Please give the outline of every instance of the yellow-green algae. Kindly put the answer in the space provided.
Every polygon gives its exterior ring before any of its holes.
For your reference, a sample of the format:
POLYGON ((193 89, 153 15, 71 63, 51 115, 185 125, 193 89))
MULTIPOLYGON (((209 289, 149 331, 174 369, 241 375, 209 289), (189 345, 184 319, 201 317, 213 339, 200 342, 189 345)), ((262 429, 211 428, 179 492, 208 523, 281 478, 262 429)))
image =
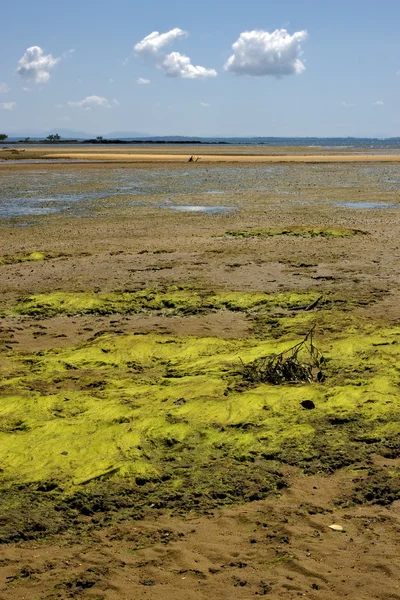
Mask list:
POLYGON ((147 289, 135 291, 104 293, 88 292, 57 292, 34 295, 20 300, 7 314, 14 314, 47 317, 58 315, 65 315, 70 316, 82 314, 133 314, 148 311, 162 311, 187 314, 217 310, 247 311, 262 307, 289 308, 293 309, 307 305, 315 301, 320 296, 316 291, 304 292, 286 292, 275 294, 256 292, 235 291, 231 292, 208 292, 172 286, 166 289, 155 290, 147 289))
POLYGON ((246 238, 258 238, 278 236, 290 236, 306 238, 322 237, 329 238, 343 238, 352 237, 356 235, 362 235, 367 233, 358 229, 344 228, 316 227, 304 226, 291 226, 289 227, 278 227, 254 230, 234 230, 226 232, 227 236, 246 238))
MULTIPOLYGON (((12 355, 1 383, 2 397, 0 404, 0 480, 6 485, 57 480, 65 489, 103 477, 162 477, 171 461, 176 466, 188 464, 194 469, 222 459, 234 462, 274 459, 325 472, 362 460, 373 451, 389 454, 399 444, 400 424, 399 382, 400 327, 360 331, 344 332, 321 342, 321 348, 328 360, 327 380, 321 384, 286 386, 261 385, 238 392, 235 384, 240 378, 240 359, 246 362, 291 347, 293 339, 252 339, 228 341, 215 338, 176 337, 156 335, 105 335, 79 346, 24 356, 12 355), (312 400, 317 408, 311 411, 302 410, 302 400, 312 400)), ((174 485, 179 487, 183 481, 175 470, 174 485)))
POLYGON ((39 251, 34 251, 29 253, 23 253, 15 255, 8 255, 0 256, 0 265, 14 264, 26 262, 41 262, 52 258, 56 258, 63 255, 55 252, 39 251))
MULTIPOLYGON (((85 536, 87 529, 123 519, 139 518, 162 507, 185 514, 191 510, 208 512, 220 504, 261 499, 285 485, 281 463, 296 464, 308 472, 329 472, 344 466, 369 466, 374 452, 393 459, 400 451, 399 360, 400 327, 385 327, 334 310, 279 316, 273 339, 264 323, 263 336, 240 340, 152 335, 103 335, 77 346, 25 355, 8 352, 2 361, 4 375, 0 383, 0 510, 4 517, 0 523, 0 543, 36 538, 63 531, 85 536), (328 359, 325 382, 311 385, 243 387, 239 358, 245 362, 290 347, 313 321, 318 326, 317 344, 328 359), (313 400, 315 410, 302 409, 302 400, 313 400)), ((400 497, 400 482, 397 469, 378 474, 373 468, 361 490, 341 499, 342 503, 366 501, 388 503, 400 497)))

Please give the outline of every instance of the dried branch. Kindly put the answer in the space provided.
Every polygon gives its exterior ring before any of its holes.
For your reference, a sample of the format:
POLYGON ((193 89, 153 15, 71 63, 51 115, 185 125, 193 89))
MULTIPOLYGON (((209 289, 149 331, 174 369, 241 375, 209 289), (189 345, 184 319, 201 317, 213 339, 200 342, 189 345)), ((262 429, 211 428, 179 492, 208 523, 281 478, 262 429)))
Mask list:
POLYGON ((285 383, 311 383, 315 381, 321 382, 325 377, 322 371, 322 367, 326 364, 326 359, 314 344, 314 326, 307 334, 303 340, 292 347, 280 353, 259 358, 251 363, 244 364, 241 358, 243 379, 249 383, 267 383, 278 385, 285 383))

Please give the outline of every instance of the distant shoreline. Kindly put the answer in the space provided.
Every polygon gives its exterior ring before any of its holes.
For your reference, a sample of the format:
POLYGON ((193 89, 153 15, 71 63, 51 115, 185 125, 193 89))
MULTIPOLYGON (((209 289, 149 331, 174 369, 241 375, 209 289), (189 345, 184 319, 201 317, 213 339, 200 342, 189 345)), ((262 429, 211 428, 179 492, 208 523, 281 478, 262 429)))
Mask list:
POLYGON ((2 143, 13 145, 35 145, 51 146, 56 145, 58 146, 76 144, 83 145, 87 144, 94 145, 102 145, 125 144, 129 145, 156 144, 167 145, 171 144, 176 145, 216 145, 237 145, 232 142, 222 141, 217 142, 207 141, 188 140, 180 141, 154 140, 132 140, 114 139, 99 141, 91 139, 83 140, 75 139, 67 140, 62 140, 58 142, 41 140, 31 140, 27 141, 21 140, 7 141, 2 143))
POLYGON ((60 147, 77 145, 82 146, 110 146, 114 145, 131 146, 180 146, 232 146, 286 147, 337 148, 386 149, 400 149, 400 137, 384 138, 346 138, 288 137, 210 137, 158 136, 122 137, 114 138, 72 137, 61 138, 60 140, 49 140, 43 137, 35 137, 11 136, 1 144, 8 147, 17 146, 41 147, 54 146, 60 147))

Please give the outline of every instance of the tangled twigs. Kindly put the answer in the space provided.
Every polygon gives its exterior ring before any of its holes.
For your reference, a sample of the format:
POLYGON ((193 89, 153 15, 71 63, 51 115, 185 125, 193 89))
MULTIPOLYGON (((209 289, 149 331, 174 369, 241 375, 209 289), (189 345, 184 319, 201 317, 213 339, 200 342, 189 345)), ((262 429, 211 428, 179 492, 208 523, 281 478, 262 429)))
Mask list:
POLYGON ((325 378, 322 369, 326 362, 326 359, 314 344, 314 325, 302 341, 291 348, 280 353, 259 358, 251 363, 245 364, 241 359, 243 379, 249 383, 268 383, 276 385, 284 383, 311 383, 315 381, 320 382, 325 378))

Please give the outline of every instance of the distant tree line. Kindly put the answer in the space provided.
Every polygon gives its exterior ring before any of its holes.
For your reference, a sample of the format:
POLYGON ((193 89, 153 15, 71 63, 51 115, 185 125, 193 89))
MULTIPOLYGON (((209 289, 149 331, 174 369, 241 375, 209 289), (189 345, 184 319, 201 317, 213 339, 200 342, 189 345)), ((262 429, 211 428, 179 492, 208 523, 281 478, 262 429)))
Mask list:
POLYGON ((52 134, 48 135, 45 141, 51 143, 58 142, 61 140, 61 136, 57 133, 56 134, 52 134))

